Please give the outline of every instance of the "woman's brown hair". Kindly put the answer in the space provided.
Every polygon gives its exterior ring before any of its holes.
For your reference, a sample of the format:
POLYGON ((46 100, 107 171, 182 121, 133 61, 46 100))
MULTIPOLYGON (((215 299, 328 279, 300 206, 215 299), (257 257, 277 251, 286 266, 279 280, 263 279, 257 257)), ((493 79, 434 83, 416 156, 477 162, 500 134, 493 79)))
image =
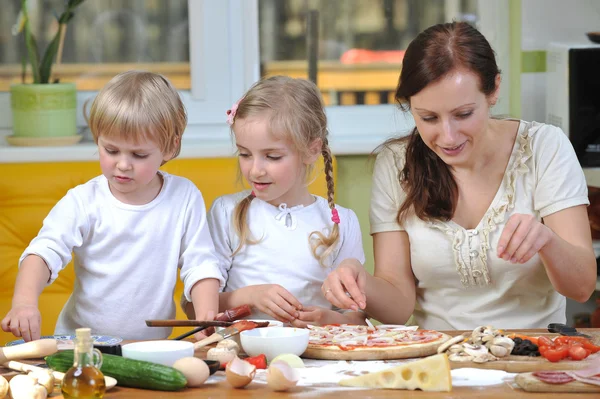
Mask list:
MULTIPOLYGON (((463 69, 475 74, 478 78, 480 91, 487 96, 492 95, 496 89, 496 78, 500 72, 497 65, 494 52, 486 38, 475 28, 463 21, 435 25, 420 33, 409 45, 403 58, 402 69, 395 95, 395 99, 405 111, 410 109, 410 98, 432 83, 439 81, 453 71, 463 69)), ((458 196, 458 188, 448 165, 425 145, 416 127, 407 137, 393 139, 383 144, 384 147, 397 143, 405 143, 406 149, 404 166, 399 175, 400 182, 406 194, 406 198, 398 213, 398 222, 402 221, 410 209, 414 210, 415 215, 422 220, 450 220, 454 213, 458 196)))
MULTIPOLYGON (((262 80, 253 85, 246 94, 238 103, 234 113, 230 116, 233 130, 237 120, 257 116, 268 118, 271 133, 277 137, 284 138, 291 141, 298 152, 304 157, 311 157, 311 144, 317 140, 321 140, 321 154, 324 160, 324 169, 327 186, 327 200, 332 213, 337 215, 334 200, 333 160, 328 143, 327 120, 319 90, 314 83, 304 79, 295 79, 285 76, 273 76, 262 80)), ((338 223, 334 223, 328 236, 319 231, 313 231, 308 238, 314 256, 323 267, 327 266, 326 261, 339 239, 339 228, 338 223)), ((232 256, 239 252, 246 245, 251 245, 260 242, 251 238, 247 220, 248 210, 255 195, 250 194, 239 202, 234 211, 234 227, 241 241, 232 256)), ((313 164, 307 168, 306 180, 313 170, 313 164)))

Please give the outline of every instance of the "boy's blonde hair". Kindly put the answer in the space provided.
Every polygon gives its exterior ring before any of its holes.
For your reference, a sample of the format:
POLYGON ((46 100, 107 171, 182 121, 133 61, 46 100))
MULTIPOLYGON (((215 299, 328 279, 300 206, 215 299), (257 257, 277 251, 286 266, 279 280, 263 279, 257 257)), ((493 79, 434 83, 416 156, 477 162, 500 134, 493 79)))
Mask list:
MULTIPOLYGON (((328 142, 327 120, 322 99, 319 90, 315 84, 305 79, 295 79, 285 76, 274 76, 255 83, 237 104, 234 115, 230 116, 233 130, 236 120, 257 116, 268 118, 271 134, 278 138, 290 141, 302 157, 311 157, 310 145, 319 138, 322 142, 321 153, 324 159, 324 168, 327 186, 327 198, 331 211, 337 216, 334 200, 334 186, 332 157, 328 142)), ((327 237, 319 231, 312 232, 308 238, 311 246, 312 253, 322 266, 326 267, 325 261, 333 251, 339 239, 339 228, 338 223, 332 223, 332 228, 330 233, 327 237)), ((240 239, 240 243, 233 255, 239 252, 244 245, 255 244, 259 241, 251 240, 247 220, 247 212, 254 197, 251 193, 237 205, 234 212, 234 227, 240 239)), ((315 165, 308 165, 306 179, 311 173, 315 165)))
POLYGON ((108 138, 116 138, 138 143, 146 141, 151 141, 157 144, 163 154, 171 154, 171 160, 179 154, 181 147, 181 138, 187 123, 187 116, 185 108, 177 91, 165 77, 159 74, 142 71, 127 71, 112 78, 97 95, 92 104, 88 118, 88 123, 96 144, 100 136, 108 138))

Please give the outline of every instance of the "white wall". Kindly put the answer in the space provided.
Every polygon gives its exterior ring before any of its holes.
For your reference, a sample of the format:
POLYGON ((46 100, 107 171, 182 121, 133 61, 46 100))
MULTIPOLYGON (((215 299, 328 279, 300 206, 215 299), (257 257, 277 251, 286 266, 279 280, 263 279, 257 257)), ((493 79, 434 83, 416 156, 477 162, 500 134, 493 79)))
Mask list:
MULTIPOLYGON (((547 44, 553 41, 585 43, 589 43, 585 33, 591 31, 600 31, 600 0, 521 0, 521 45, 522 51, 546 50, 547 44)), ((521 117, 526 120, 545 121, 545 73, 521 73, 521 117)))

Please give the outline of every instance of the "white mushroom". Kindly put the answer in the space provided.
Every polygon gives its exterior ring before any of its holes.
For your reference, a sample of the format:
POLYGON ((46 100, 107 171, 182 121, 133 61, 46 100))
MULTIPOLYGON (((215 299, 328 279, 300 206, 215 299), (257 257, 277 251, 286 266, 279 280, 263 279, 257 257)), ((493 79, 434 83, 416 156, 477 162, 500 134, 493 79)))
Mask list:
POLYGON ((452 338, 447 341, 439 346, 437 350, 437 353, 442 353, 449 349, 453 345, 461 342, 464 341, 465 337, 464 335, 459 335, 457 336, 452 338))
POLYGON ((218 361, 222 365, 230 362, 237 356, 237 352, 233 349, 229 349, 224 347, 216 347, 212 348, 208 351, 206 356, 208 360, 214 360, 218 361))
POLYGON ((2 376, 0 374, 0 399, 4 398, 7 395, 9 387, 8 381, 2 376))
POLYGON ((219 348, 224 348, 230 350, 234 350, 236 353, 236 355, 239 354, 240 350, 238 343, 231 339, 226 339, 219 342, 216 347, 219 348))
POLYGON ((9 384, 11 396, 14 399, 47 399, 47 392, 44 386, 38 384, 36 378, 29 375, 15 375, 11 380, 9 384))
POLYGON ((51 370, 47 369, 39 370, 30 372, 29 375, 36 379, 38 384, 43 386, 46 390, 49 395, 54 391, 55 378, 51 370))

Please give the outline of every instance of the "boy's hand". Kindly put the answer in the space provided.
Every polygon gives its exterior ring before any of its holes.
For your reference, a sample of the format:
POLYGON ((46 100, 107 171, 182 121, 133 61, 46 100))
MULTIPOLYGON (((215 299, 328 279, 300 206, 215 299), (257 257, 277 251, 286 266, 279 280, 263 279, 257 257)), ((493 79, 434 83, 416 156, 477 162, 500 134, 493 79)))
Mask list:
POLYGON ((302 305, 288 290, 277 284, 265 284, 252 286, 252 292, 250 297, 252 305, 260 311, 271 316, 275 319, 284 322, 290 322, 296 319, 299 315, 298 310, 302 309, 302 305))
POLYGON ((18 304, 13 307, 4 318, 1 323, 2 330, 6 332, 10 332, 17 337, 22 337, 26 343, 27 342, 39 339, 41 331, 41 315, 39 309, 34 305, 20 305, 18 304))
MULTIPOLYGON (((215 332, 215 327, 209 327, 193 335, 195 340, 199 341, 211 335, 215 332)), ((215 319, 215 312, 211 310, 207 310, 209 311, 198 313, 196 315, 196 320, 207 321, 211 321, 215 319)))

